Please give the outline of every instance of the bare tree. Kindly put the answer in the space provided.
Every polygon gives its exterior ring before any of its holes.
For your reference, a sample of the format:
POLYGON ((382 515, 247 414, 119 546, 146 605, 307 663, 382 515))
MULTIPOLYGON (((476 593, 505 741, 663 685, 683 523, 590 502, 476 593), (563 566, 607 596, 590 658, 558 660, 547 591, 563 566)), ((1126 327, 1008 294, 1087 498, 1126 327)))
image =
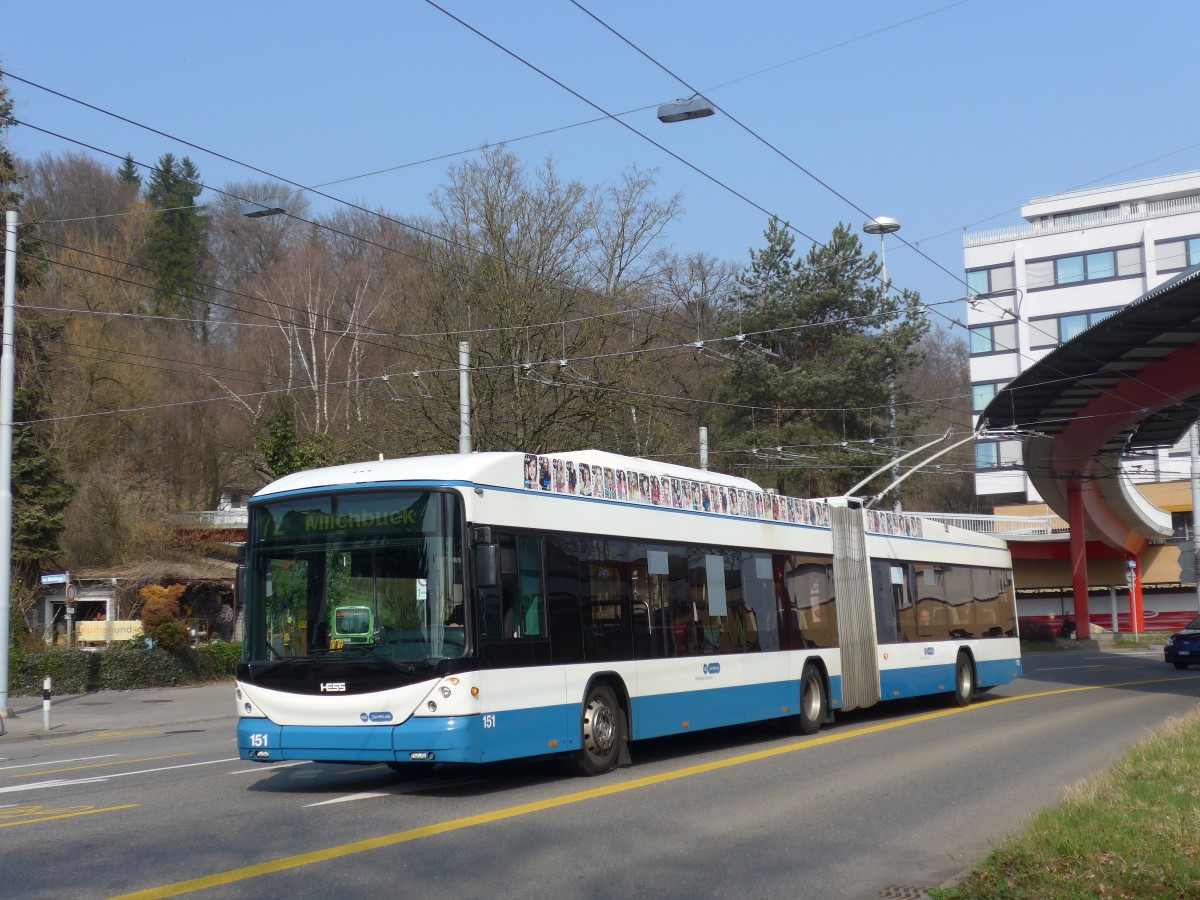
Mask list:
POLYGON ((457 439, 456 394, 457 341, 467 339, 472 346, 473 435, 477 449, 549 449, 598 443, 613 449, 633 449, 630 393, 655 384, 657 360, 647 352, 662 331, 662 318, 642 313, 670 302, 664 290, 668 259, 662 248, 663 231, 678 212, 678 200, 655 201, 652 176, 635 172, 601 191, 561 180, 551 160, 530 174, 514 155, 500 148, 451 170, 447 185, 432 199, 439 216, 431 226, 438 236, 426 244, 428 270, 408 297, 412 321, 422 323, 427 336, 410 351, 437 374, 414 386, 411 402, 424 421, 431 447, 451 448, 457 439))

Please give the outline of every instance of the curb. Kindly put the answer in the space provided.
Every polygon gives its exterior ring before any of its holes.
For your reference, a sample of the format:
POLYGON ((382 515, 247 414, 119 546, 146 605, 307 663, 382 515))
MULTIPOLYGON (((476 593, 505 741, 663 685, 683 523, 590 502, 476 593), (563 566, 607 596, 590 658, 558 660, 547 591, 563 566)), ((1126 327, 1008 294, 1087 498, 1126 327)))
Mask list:
MULTIPOLYGON (((104 726, 88 726, 61 730, 39 731, 17 734, 6 728, 0 735, 0 744, 47 740, 81 735, 90 733, 111 731, 122 726, 118 725, 108 725, 104 726)), ((218 721, 235 717, 232 713, 227 715, 216 715, 185 719, 176 721, 145 723, 138 725, 124 726, 134 728, 158 728, 218 721)))

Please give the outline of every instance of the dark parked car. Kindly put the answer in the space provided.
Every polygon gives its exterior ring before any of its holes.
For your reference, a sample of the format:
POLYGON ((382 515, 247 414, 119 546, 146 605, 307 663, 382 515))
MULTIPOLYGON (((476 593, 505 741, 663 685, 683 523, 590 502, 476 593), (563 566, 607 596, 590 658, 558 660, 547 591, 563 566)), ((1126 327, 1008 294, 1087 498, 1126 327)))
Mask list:
POLYGON ((1182 630, 1174 634, 1167 640, 1164 651, 1165 661, 1180 669, 1185 669, 1191 664, 1200 665, 1200 617, 1197 617, 1182 630))

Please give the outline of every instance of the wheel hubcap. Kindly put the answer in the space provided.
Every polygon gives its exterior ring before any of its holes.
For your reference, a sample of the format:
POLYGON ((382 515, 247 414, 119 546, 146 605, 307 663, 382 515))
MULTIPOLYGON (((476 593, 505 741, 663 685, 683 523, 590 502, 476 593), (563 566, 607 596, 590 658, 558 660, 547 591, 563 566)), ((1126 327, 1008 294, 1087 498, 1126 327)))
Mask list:
POLYGON ((805 682, 804 697, 803 699, 805 716, 811 721, 816 719, 819 715, 821 703, 821 694, 820 689, 815 680, 811 678, 805 682))
POLYGON ((612 748, 616 734, 615 720, 612 712, 608 706, 598 701, 593 701, 588 707, 588 716, 585 725, 585 732, 590 748, 602 753, 612 748))

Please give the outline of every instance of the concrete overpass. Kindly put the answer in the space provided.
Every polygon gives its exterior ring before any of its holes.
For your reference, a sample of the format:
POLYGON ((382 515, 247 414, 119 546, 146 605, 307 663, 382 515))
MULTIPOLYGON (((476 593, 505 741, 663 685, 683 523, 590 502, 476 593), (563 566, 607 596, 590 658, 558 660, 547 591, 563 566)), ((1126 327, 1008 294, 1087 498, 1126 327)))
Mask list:
POLYGON ((1141 631, 1139 557, 1150 540, 1171 535, 1171 515, 1148 502, 1119 467, 1121 457, 1131 452, 1170 446, 1178 442, 1200 416, 1200 268, 1185 271, 1051 352, 999 391, 981 415, 981 424, 992 429, 1014 429, 1026 435, 1023 448, 1024 464, 1033 485, 1053 511, 1069 523, 1073 594, 1078 634, 1089 635, 1087 541, 1097 542, 1126 554, 1134 574, 1135 619, 1141 631))

